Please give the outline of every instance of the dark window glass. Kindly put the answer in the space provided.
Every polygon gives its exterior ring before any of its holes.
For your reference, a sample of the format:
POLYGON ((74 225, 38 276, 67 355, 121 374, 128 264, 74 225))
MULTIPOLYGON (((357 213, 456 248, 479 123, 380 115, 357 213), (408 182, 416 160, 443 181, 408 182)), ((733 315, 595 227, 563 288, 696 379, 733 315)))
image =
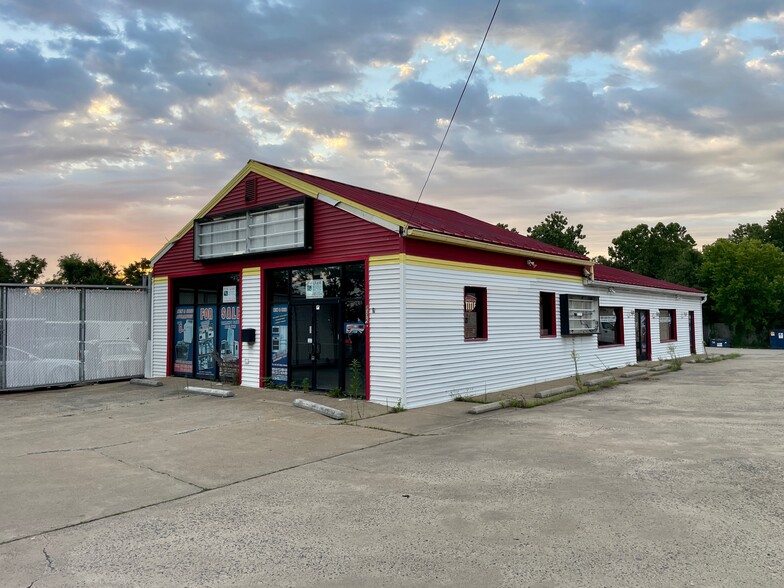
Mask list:
POLYGON ((290 288, 290 279, 288 270, 275 270, 268 273, 268 295, 271 302, 285 302, 288 300, 290 288))
POLYGON ((486 316, 486 289, 475 287, 464 287, 464 336, 466 340, 479 339, 487 339, 486 316))
POLYGON ((623 335, 622 308, 618 307, 600 307, 599 312, 599 325, 598 346, 619 345, 623 345, 623 335))
POLYGON ((555 325, 555 293, 540 292, 540 336, 545 337, 549 337, 556 336, 555 325))
POLYGON ((197 295, 197 303, 202 305, 217 304, 218 300, 218 295, 217 291, 211 290, 198 290, 197 295))
POLYGON ((355 264, 348 264, 344 266, 342 283, 343 287, 343 296, 346 298, 364 298, 365 294, 365 272, 363 263, 357 263, 355 264))
POLYGON ((314 279, 320 279, 324 282, 323 286, 324 298, 336 298, 340 296, 341 288, 341 266, 320 266, 313 269, 314 279))
POLYGON ((195 298, 195 293, 193 289, 180 289, 178 292, 178 296, 177 305, 190 305, 194 304, 195 298))
POLYGON ((312 268, 298 268, 291 271, 291 295, 292 299, 304 299, 306 296, 306 282, 313 277, 312 268))

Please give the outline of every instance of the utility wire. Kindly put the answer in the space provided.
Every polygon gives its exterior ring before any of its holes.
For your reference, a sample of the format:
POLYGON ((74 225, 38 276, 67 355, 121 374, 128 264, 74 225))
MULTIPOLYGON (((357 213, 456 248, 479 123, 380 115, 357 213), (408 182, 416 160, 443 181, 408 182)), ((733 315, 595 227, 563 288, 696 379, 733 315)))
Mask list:
POLYGON ((408 221, 410 223, 414 215, 416 209, 421 199, 441 152, 450 129, 454 120, 475 68, 492 25, 500 5, 501 0, 498 0, 473 63, 446 129, 429 171, 412 211, 408 221))

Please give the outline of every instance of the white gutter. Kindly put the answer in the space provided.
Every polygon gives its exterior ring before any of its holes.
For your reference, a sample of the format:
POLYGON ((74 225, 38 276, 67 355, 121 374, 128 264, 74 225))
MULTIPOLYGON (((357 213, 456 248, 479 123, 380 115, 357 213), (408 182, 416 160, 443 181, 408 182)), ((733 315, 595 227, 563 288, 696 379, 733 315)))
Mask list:
POLYGON ((662 292, 679 296, 698 297, 702 299, 703 304, 707 298, 707 295, 700 292, 688 292, 663 288, 625 284, 613 282, 584 280, 584 286, 590 286, 610 288, 617 290, 622 290, 655 293, 662 293, 662 292))

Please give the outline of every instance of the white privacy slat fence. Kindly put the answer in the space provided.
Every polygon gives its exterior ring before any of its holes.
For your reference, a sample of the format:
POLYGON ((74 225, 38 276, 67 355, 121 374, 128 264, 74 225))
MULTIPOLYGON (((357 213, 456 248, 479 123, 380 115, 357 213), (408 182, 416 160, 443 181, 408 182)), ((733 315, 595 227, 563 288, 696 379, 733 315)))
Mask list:
POLYGON ((0 391, 136 377, 144 374, 145 351, 149 337, 149 297, 147 288, 100 286, 0 285, 0 391))

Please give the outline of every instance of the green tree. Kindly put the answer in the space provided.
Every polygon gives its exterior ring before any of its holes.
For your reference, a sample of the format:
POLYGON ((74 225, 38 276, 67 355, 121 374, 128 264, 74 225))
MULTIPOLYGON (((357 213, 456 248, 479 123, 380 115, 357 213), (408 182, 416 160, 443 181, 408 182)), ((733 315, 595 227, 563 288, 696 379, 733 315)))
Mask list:
POLYGON ((59 258, 58 263, 59 270, 55 276, 53 283, 68 284, 113 285, 122 285, 122 281, 118 276, 118 271, 116 266, 107 261, 100 262, 92 258, 85 260, 76 252, 59 258))
POLYGON ((122 272, 124 284, 137 286, 143 284, 143 276, 148 273, 151 268, 150 260, 146 258, 142 258, 141 260, 133 262, 123 268, 122 272))
POLYGON ((510 226, 506 223, 502 223, 498 222, 500 223, 496 223, 496 227, 497 227, 508 230, 514 233, 519 233, 519 232, 516 228, 512 227, 510 229, 510 226))
POLYGON ((702 255, 695 248, 696 242, 687 232, 686 228, 677 223, 666 224, 659 222, 653 228, 644 223, 624 231, 611 241, 613 245, 608 249, 610 264, 617 268, 691 287, 698 286, 698 273, 702 255))
POLYGON ((38 281, 47 265, 47 261, 34 255, 22 260, 18 260, 12 264, 0 253, 0 283, 15 283, 32 284, 38 281))
POLYGON ((576 226, 569 226, 567 217, 559 211, 555 211, 546 217, 542 222, 527 229, 528 236, 538 240, 582 255, 586 255, 588 251, 580 242, 586 236, 582 233, 583 227, 582 223, 576 226))
POLYGON ((773 245, 784 251, 784 208, 781 208, 768 220, 764 228, 765 234, 764 241, 773 245))
POLYGON ((33 255, 23 260, 18 260, 14 265, 13 271, 14 275, 14 280, 16 283, 31 284, 38 282, 48 264, 46 260, 35 255, 33 255))
POLYGON ((740 345, 752 342, 774 325, 784 324, 784 258, 784 252, 773 245, 754 239, 746 239, 736 243, 728 239, 721 239, 704 248, 704 257, 700 272, 700 281, 707 292, 714 311, 722 321, 732 326, 735 341, 740 345))
POLYGON ((753 238, 763 242, 766 240, 765 229, 763 226, 758 223, 748 223, 744 224, 740 224, 732 231, 728 237, 729 240, 738 244, 741 240, 753 238))
POLYGON ((1 251, 0 254, 0 283, 13 283, 13 267, 9 261, 5 258, 1 251))

